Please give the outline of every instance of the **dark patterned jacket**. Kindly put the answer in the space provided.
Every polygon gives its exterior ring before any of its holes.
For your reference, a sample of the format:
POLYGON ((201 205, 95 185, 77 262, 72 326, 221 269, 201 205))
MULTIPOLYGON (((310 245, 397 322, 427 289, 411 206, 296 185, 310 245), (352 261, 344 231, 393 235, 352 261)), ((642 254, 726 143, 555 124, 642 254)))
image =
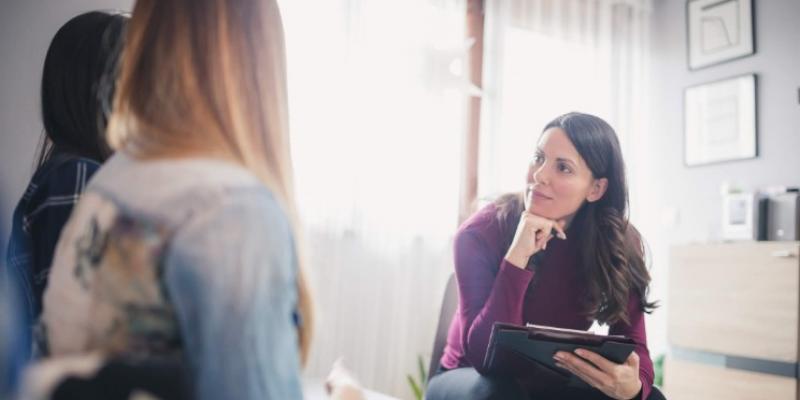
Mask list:
POLYGON ((55 247, 61 232, 89 179, 100 167, 99 163, 90 159, 62 153, 55 155, 36 171, 15 210, 13 216, 12 229, 7 251, 6 266, 10 284, 14 285, 22 300, 26 319, 32 324, 41 314, 42 295, 46 286, 55 247))

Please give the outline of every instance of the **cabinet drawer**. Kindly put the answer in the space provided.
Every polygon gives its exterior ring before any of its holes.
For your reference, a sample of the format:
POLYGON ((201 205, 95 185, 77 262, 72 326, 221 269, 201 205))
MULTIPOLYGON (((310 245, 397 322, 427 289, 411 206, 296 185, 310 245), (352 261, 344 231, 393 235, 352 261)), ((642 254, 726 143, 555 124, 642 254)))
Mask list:
POLYGON ((777 400, 797 400, 797 380, 790 378, 739 370, 729 369, 671 358, 666 358, 664 365, 664 388, 665 396, 671 400, 716 400, 760 400, 764 399, 777 400))
POLYGON ((799 244, 795 242, 748 242, 744 243, 691 245, 673 247, 670 254, 668 324, 668 339, 675 346, 744 357, 796 363, 798 355, 798 342, 800 277, 799 244))

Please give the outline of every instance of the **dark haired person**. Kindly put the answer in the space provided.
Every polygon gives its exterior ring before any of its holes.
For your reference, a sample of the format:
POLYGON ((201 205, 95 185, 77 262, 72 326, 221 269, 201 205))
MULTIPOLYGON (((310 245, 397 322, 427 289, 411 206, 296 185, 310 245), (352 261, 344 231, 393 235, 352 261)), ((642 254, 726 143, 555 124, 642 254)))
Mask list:
POLYGON ((646 339, 644 313, 652 311, 655 305, 646 299, 650 278, 645 264, 642 238, 627 218, 628 198, 624 165, 618 139, 612 127, 600 118, 588 114, 570 113, 556 118, 545 127, 530 165, 524 192, 505 195, 476 213, 460 227, 455 240, 455 269, 459 291, 459 305, 449 331, 447 345, 440 363, 440 373, 429 382, 428 399, 473 398, 481 399, 548 398, 582 398, 647 399, 652 390, 653 370, 646 339), (561 367, 572 372, 597 390, 573 389, 551 383, 545 370, 539 370, 522 379, 481 376, 490 333, 495 322, 546 325, 587 331, 594 321, 609 325, 609 333, 629 336, 636 342, 636 349, 623 364, 616 364, 594 353, 557 353, 554 358, 561 367))
POLYGON ((120 14, 94 11, 76 16, 61 27, 52 39, 45 58, 41 87, 41 109, 44 133, 36 170, 14 212, 7 256, 7 267, 11 282, 21 294, 26 320, 31 323, 40 315, 43 292, 46 286, 55 247, 62 229, 88 180, 111 153, 105 139, 105 109, 110 102, 113 90, 116 64, 128 17, 120 14))

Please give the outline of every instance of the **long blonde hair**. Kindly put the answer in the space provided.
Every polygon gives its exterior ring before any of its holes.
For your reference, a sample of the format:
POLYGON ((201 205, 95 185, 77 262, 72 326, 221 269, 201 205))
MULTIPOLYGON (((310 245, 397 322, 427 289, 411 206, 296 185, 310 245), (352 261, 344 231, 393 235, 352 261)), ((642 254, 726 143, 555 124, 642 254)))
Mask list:
POLYGON ((310 293, 304 269, 293 191, 289 142, 284 38, 280 13, 275 0, 137 0, 129 25, 108 133, 111 145, 139 158, 176 157, 202 155, 233 161, 252 171, 276 196, 292 220, 301 268, 298 274, 299 312, 301 320, 298 332, 303 365, 307 361, 313 327, 313 316, 310 293))

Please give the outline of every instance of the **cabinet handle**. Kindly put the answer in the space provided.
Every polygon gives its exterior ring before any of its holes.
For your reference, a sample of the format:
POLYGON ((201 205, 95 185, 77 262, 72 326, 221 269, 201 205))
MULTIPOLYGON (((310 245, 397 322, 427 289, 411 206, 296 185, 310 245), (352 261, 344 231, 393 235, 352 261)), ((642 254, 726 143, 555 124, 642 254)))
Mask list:
POLYGON ((778 251, 774 251, 770 254, 774 257, 779 258, 796 258, 797 254, 791 250, 776 250, 778 251))

